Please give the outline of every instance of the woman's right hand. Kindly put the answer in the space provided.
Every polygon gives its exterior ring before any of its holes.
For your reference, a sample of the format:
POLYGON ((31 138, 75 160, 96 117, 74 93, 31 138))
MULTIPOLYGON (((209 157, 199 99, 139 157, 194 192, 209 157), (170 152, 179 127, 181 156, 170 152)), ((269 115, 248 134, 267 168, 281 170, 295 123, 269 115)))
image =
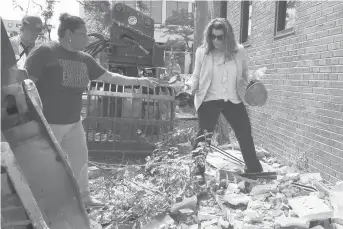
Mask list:
POLYGON ((185 91, 189 91, 190 89, 191 91, 192 96, 193 95, 198 91, 199 87, 198 86, 193 88, 192 91, 191 88, 191 86, 186 84, 184 88, 185 91))
POLYGON ((187 91, 191 89, 191 86, 187 84, 185 84, 184 87, 184 91, 187 91))

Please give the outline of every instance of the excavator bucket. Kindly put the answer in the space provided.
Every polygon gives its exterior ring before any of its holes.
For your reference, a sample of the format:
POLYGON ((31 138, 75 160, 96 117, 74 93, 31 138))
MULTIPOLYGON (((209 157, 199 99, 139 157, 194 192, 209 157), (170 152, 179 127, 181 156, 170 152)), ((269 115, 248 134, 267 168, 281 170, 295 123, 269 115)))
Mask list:
MULTIPOLYGON (((19 218, 11 219, 12 214, 4 214, 11 205, 8 199, 12 195, 2 196, 2 202, 7 201, 5 206, 1 205, 2 217, 2 222, 6 222, 7 228, 29 228, 22 225, 29 220, 32 228, 67 229, 87 229, 91 228, 89 219, 82 201, 80 191, 75 177, 70 166, 66 155, 55 138, 43 114, 40 99, 34 83, 28 79, 26 71, 17 68, 13 50, 1 19, 1 62, 2 66, 1 77, 1 114, 2 146, 9 146, 1 150, 1 158, 2 178, 10 180, 11 185, 17 198, 12 207, 24 209, 26 214, 22 214, 22 223, 18 226, 19 218)), ((0 190, 6 192, 7 185, 2 185, 0 190)))

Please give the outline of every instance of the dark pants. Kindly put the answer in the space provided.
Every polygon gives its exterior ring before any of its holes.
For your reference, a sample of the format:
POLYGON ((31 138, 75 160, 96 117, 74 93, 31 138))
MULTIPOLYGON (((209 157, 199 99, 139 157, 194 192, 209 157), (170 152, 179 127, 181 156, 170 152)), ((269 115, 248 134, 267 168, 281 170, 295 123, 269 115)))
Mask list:
MULTIPOLYGON (((229 101, 225 102, 222 100, 215 100, 213 101, 203 102, 197 111, 198 115, 199 129, 197 136, 198 137, 204 134, 204 129, 207 132, 214 132, 215 127, 218 121, 220 113, 222 113, 231 126, 235 133, 237 139, 239 143, 244 160, 247 168, 247 172, 262 172, 262 166, 257 158, 254 144, 251 131, 251 127, 250 120, 247 113, 246 109, 243 103, 235 104, 229 101)), ((199 142, 205 142, 205 137, 200 137, 194 141, 193 145, 193 149, 197 148, 199 142)))

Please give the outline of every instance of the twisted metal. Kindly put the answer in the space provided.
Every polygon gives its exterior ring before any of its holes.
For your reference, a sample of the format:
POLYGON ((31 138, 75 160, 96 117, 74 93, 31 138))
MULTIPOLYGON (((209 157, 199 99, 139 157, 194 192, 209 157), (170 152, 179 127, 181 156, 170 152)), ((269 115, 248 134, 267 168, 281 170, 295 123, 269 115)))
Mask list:
POLYGON ((110 41, 110 39, 109 38, 105 38, 102 34, 96 33, 91 33, 87 35, 90 37, 92 36, 97 38, 98 40, 95 41, 89 44, 84 50, 84 52, 86 52, 92 56, 94 57, 99 53, 108 47, 109 47, 110 41))

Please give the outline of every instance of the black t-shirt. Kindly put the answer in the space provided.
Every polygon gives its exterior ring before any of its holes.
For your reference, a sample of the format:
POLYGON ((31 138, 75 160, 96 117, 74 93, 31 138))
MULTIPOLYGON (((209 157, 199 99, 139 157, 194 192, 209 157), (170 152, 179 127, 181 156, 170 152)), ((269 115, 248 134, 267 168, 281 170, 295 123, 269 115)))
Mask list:
POLYGON ((27 58, 25 64, 25 68, 30 76, 37 78, 36 85, 43 104, 43 112, 48 123, 53 124, 71 124, 80 120, 82 105, 82 95, 90 80, 95 80, 107 71, 93 58, 93 57, 86 53, 81 51, 73 52, 69 51, 64 48, 57 42, 48 42, 40 46, 32 51, 27 58))

